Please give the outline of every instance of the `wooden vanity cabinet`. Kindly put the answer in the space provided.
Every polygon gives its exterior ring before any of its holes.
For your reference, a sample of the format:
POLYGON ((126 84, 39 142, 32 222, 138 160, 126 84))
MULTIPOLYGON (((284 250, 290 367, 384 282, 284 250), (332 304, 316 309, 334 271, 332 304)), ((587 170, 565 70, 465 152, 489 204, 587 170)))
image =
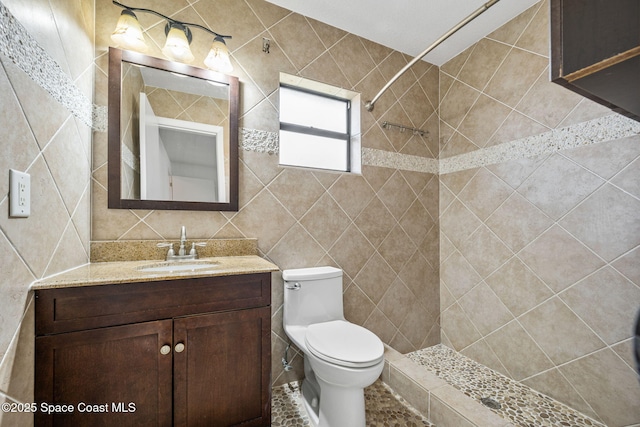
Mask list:
POLYGON ((36 349, 35 396, 38 410, 35 414, 35 426, 269 426, 271 420, 270 397, 271 352, 270 347, 270 273, 244 275, 40 290, 36 290, 36 349))

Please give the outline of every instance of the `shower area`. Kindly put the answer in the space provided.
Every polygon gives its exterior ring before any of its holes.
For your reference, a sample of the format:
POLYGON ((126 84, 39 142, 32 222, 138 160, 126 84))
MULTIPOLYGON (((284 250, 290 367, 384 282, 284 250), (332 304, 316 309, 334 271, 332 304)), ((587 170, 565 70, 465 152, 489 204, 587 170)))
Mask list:
MULTIPOLYGON (((633 358, 634 320, 640 305, 640 135, 640 123, 611 113, 599 105, 549 82, 549 4, 541 2, 440 68, 440 319, 442 344, 512 380, 550 397, 607 426, 630 426, 640 424, 640 385, 633 358)), ((498 399, 515 389, 491 377, 485 384, 503 384, 494 390, 485 389, 480 397, 498 399)), ((538 413, 545 416, 532 425, 561 425, 540 402, 538 413)), ((432 360, 452 360, 440 349, 428 352, 432 360)), ((414 352, 413 361, 430 359, 414 352)), ((477 381, 482 381, 484 369, 477 368, 477 381)), ((517 426, 529 424, 511 419, 517 426)), ((569 425, 583 425, 569 419, 569 425)))
MULTIPOLYGON (((542 1, 439 68, 439 209, 440 343, 402 355, 390 349, 384 379, 437 424, 439 419, 450 425, 583 426, 589 425, 640 426, 640 384, 637 369, 636 319, 640 304, 640 122, 621 116, 549 81, 549 1, 542 1), (467 407, 469 397, 500 417, 467 407)), ((489 2, 475 13, 480 14, 496 2, 489 2)), ((373 100, 392 85, 391 80, 373 100)))
MULTIPOLYGON (((640 422, 640 383, 634 358, 635 321, 640 305, 640 124, 612 114, 585 99, 549 85, 547 63, 541 60, 533 67, 539 54, 505 46, 503 29, 480 42, 440 70, 441 110, 441 151, 439 185, 440 277, 440 343, 417 350, 389 350, 383 380, 436 425, 483 426, 637 426, 640 422), (496 68, 486 75, 504 75, 503 87, 480 81, 472 65, 487 56, 496 58, 496 68), (526 57, 527 66, 508 74, 503 66, 514 67, 526 57), (515 92, 525 93, 521 99, 508 99, 515 92), (538 149, 543 152, 532 157, 525 153, 538 149), (551 95, 551 99, 544 109, 542 100, 551 95)), ((529 28, 544 17, 545 7, 531 14, 529 28)), ((526 30, 515 40, 524 40, 526 30)))

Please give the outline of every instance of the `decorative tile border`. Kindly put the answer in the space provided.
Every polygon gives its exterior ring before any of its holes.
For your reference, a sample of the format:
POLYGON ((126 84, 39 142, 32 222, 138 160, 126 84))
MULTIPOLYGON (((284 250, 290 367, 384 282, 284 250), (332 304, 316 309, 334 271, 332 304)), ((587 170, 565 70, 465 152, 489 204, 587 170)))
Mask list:
POLYGON ((366 165, 383 167, 434 174, 438 174, 439 167, 437 159, 426 158, 422 157, 391 152, 368 148, 362 148, 362 163, 366 165))
POLYGON ((127 165, 136 172, 140 172, 140 160, 130 149, 126 144, 121 144, 121 156, 122 162, 127 165))
POLYGON ((108 107, 95 104, 93 104, 92 113, 92 119, 91 126, 93 130, 101 132, 106 132, 108 129, 108 107))
POLYGON ((442 159, 439 163, 439 174, 444 174, 521 159, 578 147, 603 142, 609 141, 640 134, 640 122, 625 117, 618 114, 612 114, 607 116, 528 137, 463 154, 442 159))
MULTIPOLYGON (((367 165, 434 174, 444 174, 521 159, 597 143, 609 141, 640 134, 640 123, 618 114, 612 114, 603 117, 528 137, 463 154, 438 160, 369 148, 362 148, 362 164, 367 165)), ((246 150, 278 154, 278 133, 242 128, 241 147, 246 150)))
MULTIPOLYGON (((438 160, 432 159, 368 148, 362 148, 362 164, 365 165, 383 167, 428 173, 437 174, 438 170, 438 160)), ((279 147, 278 133, 246 128, 241 128, 240 147, 245 150, 271 154, 277 154, 279 147)))
POLYGON ((270 132, 261 130, 245 128, 240 128, 240 142, 239 144, 241 148, 247 151, 252 151, 261 153, 278 154, 279 150, 279 136, 277 132, 270 132))
POLYGON ((106 107, 95 106, 80 90, 71 79, 27 31, 22 25, 10 12, 4 4, 0 1, 0 53, 9 59, 55 99, 85 124, 98 131, 106 131, 106 107))
MULTIPOLYGON (((438 160, 367 148, 362 148, 362 163, 366 165, 435 174, 445 174, 539 155, 640 134, 640 123, 636 121, 617 114, 612 114, 607 116, 578 124, 463 154, 438 160)), ((0 1, 0 53, 7 57, 76 117, 96 131, 107 131, 107 107, 93 104, 80 90, 70 78, 0 1)), ((271 154, 278 154, 278 133, 246 128, 241 128, 240 146, 245 150, 271 154)))

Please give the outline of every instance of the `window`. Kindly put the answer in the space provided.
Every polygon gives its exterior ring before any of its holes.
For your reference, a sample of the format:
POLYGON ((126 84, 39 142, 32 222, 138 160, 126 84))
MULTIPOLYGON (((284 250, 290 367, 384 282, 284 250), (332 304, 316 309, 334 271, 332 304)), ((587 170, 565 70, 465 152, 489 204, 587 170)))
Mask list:
POLYGON ((360 173, 359 94, 286 74, 281 74, 280 91, 280 116, 279 161, 280 165, 360 173))

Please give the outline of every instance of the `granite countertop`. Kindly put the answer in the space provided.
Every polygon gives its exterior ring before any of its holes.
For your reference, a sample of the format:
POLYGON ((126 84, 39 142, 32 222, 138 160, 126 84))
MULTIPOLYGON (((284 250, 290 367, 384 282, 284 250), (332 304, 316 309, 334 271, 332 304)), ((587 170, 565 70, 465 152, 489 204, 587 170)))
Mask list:
POLYGON ((72 270, 42 279, 33 283, 31 289, 36 290, 99 285, 170 280, 198 277, 209 277, 271 272, 278 271, 278 267, 272 263, 256 255, 244 255, 242 256, 222 256, 202 258, 192 261, 183 261, 183 263, 216 263, 210 268, 205 268, 192 271, 151 272, 139 270, 139 267, 161 265, 166 265, 164 261, 159 260, 98 262, 90 263, 72 270))

